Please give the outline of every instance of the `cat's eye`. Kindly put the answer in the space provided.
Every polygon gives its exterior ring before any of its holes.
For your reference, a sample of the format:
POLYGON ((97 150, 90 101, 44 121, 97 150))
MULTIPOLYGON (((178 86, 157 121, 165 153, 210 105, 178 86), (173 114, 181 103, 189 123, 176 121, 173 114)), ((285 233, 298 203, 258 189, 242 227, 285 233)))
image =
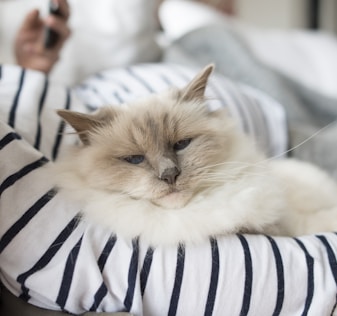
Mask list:
POLYGON ((186 138, 188 139, 184 139, 177 142, 173 145, 173 149, 176 151, 182 150, 186 148, 190 143, 192 139, 190 138, 186 138))
POLYGON ((131 164, 139 164, 143 162, 145 158, 143 155, 132 155, 122 158, 126 161, 131 164))

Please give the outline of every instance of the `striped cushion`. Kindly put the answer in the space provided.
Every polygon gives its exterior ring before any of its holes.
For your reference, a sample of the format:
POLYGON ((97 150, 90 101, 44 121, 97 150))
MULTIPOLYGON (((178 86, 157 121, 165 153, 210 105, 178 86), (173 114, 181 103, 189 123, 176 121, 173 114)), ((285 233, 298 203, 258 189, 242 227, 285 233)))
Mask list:
MULTIPOLYGON (((231 115, 236 119, 240 127, 247 133, 253 137, 258 144, 268 155, 275 156, 280 155, 286 151, 287 141, 287 135, 284 110, 278 103, 263 93, 257 90, 244 85, 233 82, 220 75, 213 74, 210 79, 206 91, 206 95, 209 99, 208 103, 211 109, 215 109, 221 107, 226 107, 231 115)), ((80 85, 75 89, 77 96, 90 108, 96 108, 106 104, 119 104, 162 91, 172 86, 183 87, 191 80, 200 69, 193 69, 172 64, 143 64, 130 67, 109 70, 98 74, 90 78, 80 85)))
MULTIPOLYGON (((336 304, 337 274, 336 266, 337 236, 331 233, 294 238, 271 237, 260 235, 232 235, 207 241, 202 245, 164 249, 153 249, 135 239, 129 242, 91 225, 78 221, 76 216, 79 211, 68 201, 62 200, 54 190, 51 180, 45 177, 42 165, 49 163, 47 158, 56 158, 67 144, 75 141, 58 135, 63 128, 59 118, 50 110, 57 108, 85 109, 80 99, 86 98, 88 106, 94 107, 132 94, 128 82, 133 77, 140 87, 147 88, 138 67, 115 71, 130 77, 122 81, 121 76, 110 78, 114 71, 105 73, 87 81, 85 85, 71 91, 51 83, 41 74, 9 66, 2 66, 0 74, 0 278, 4 285, 15 295, 30 303, 44 308, 66 311, 77 314, 87 311, 130 311, 136 315, 280 315, 333 315, 336 304), (109 88, 99 88, 99 83, 106 85, 115 81, 117 94, 108 94, 109 88)), ((242 93, 251 89, 233 87, 231 91, 222 94, 248 101, 250 95, 242 93)), ((260 102, 261 94, 254 91, 253 96, 260 102)), ((149 69, 153 66, 141 66, 149 69)))

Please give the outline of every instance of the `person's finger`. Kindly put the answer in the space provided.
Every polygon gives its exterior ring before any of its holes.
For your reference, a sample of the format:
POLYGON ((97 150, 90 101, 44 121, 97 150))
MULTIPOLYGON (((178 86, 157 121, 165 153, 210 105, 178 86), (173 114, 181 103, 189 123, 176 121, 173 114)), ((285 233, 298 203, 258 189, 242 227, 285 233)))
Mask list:
POLYGON ((69 28, 65 22, 61 17, 55 16, 48 16, 46 20, 45 21, 45 25, 49 27, 57 33, 58 33, 63 41, 67 39, 71 33, 69 28))
POLYGON ((22 30, 30 30, 40 25, 41 23, 41 21, 39 17, 39 11, 36 9, 33 10, 27 14, 22 24, 21 29, 22 30))
POLYGON ((24 50, 26 54, 30 54, 30 56, 35 56, 36 59, 43 60, 49 60, 50 63, 53 64, 57 61, 59 57, 60 49, 57 48, 53 49, 45 49, 43 45, 38 44, 26 43, 25 46, 24 50))
POLYGON ((70 15, 70 11, 69 6, 67 0, 52 0, 58 3, 61 13, 61 15, 64 19, 68 20, 68 19, 70 15))

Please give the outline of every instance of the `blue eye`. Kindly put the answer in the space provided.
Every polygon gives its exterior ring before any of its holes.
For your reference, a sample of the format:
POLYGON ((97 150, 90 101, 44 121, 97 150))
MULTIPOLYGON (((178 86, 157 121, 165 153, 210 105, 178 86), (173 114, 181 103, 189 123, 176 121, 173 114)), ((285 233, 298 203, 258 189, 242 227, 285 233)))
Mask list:
POLYGON ((134 164, 139 164, 143 162, 145 158, 143 155, 132 155, 130 156, 124 157, 123 159, 129 163, 134 164))
POLYGON ((173 149, 176 151, 182 150, 186 148, 190 143, 192 139, 190 138, 186 138, 188 139, 184 139, 177 142, 173 145, 173 149))

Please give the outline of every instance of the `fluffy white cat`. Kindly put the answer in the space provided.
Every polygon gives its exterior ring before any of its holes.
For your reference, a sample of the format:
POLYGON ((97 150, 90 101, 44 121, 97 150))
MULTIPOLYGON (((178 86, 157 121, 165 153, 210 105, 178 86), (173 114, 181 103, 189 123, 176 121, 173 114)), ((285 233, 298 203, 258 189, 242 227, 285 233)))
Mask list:
POLYGON ((324 172, 309 164, 293 160, 267 159, 255 146, 253 141, 239 130, 235 122, 223 109, 212 113, 208 109, 204 95, 208 78, 214 68, 211 64, 204 69, 183 89, 174 89, 122 107, 105 107, 92 114, 84 114, 63 110, 58 111, 59 115, 75 129, 82 141, 82 145, 73 149, 69 155, 53 167, 53 175, 61 192, 69 198, 77 201, 82 209, 83 220, 96 223, 125 238, 137 237, 152 245, 174 245, 180 243, 197 243, 210 237, 239 232, 248 232, 292 236, 324 231, 337 230, 337 186, 324 172))

